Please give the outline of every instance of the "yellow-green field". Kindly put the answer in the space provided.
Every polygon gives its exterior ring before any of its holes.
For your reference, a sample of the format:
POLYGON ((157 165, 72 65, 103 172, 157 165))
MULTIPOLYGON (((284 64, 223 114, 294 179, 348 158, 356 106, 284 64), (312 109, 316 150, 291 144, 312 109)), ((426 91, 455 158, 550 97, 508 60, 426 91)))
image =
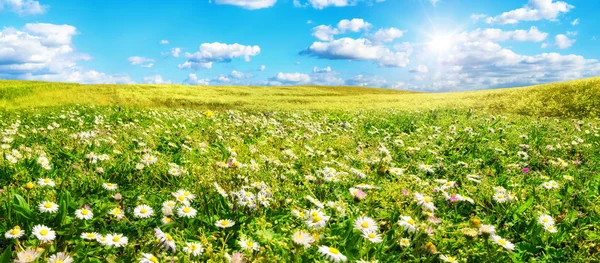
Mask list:
POLYGON ((75 104, 102 105, 114 105, 161 108, 226 109, 253 110, 284 110, 309 109, 324 110, 385 109, 392 108, 408 110, 417 110, 447 108, 470 108, 487 111, 493 113, 554 116, 594 117, 600 106, 600 77, 527 87, 461 92, 435 93, 425 93, 374 88, 306 86, 281 87, 233 86, 142 85, 87 85, 64 83, 53 83, 26 81, 0 81, 0 109, 16 109, 43 106, 55 106, 75 104))

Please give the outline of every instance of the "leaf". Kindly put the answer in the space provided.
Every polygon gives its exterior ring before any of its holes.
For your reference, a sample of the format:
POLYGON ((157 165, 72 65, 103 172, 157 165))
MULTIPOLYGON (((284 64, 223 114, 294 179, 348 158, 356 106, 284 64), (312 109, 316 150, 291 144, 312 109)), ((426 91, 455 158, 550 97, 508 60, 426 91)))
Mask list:
POLYGON ((1 257, 0 258, 0 263, 10 263, 10 261, 12 254, 12 246, 8 246, 4 252, 3 252, 1 257))

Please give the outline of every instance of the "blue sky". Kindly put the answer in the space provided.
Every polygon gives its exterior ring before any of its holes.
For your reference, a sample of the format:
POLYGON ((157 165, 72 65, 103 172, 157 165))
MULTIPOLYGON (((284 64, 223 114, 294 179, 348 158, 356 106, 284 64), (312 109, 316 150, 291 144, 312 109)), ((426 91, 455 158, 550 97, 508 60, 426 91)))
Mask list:
POLYGON ((600 41, 600 21, 594 15, 600 11, 600 1, 568 0, 564 1, 544 0, 478 1, 443 0, 270 0, 150 1, 0 0, 0 78, 95 83, 175 83, 205 85, 354 85, 428 91, 451 91, 516 86, 565 80, 600 75, 600 41))

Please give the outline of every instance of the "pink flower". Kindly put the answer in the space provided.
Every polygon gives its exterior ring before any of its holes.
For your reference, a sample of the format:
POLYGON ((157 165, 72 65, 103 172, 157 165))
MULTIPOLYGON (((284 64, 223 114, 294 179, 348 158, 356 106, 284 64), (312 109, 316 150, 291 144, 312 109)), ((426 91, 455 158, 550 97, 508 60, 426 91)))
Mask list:
POLYGON ((122 196, 120 193, 117 193, 113 195, 113 198, 116 200, 121 200, 122 196))

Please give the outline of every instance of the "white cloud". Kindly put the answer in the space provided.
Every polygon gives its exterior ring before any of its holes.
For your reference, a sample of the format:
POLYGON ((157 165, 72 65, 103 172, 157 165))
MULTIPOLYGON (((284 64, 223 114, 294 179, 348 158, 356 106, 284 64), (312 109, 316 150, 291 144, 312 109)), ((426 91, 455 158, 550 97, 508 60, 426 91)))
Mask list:
POLYGON ((277 0, 215 0, 216 5, 217 4, 226 5, 233 5, 252 10, 266 8, 271 7, 275 4, 277 0))
POLYGON ((405 67, 409 62, 408 55, 403 52, 393 52, 383 46, 375 45, 367 39, 359 38, 360 39, 343 38, 327 42, 314 42, 310 47, 300 53, 306 55, 315 56, 323 59, 338 60, 348 60, 371 61, 382 67, 405 67))
POLYGON ((208 79, 199 79, 196 74, 192 74, 194 73, 190 74, 189 74, 187 78, 183 81, 184 84, 197 85, 208 85, 210 84, 210 80, 208 79))
POLYGON ((569 36, 577 36, 578 34, 578 32, 576 31, 568 31, 565 33, 569 36))
POLYGON ((575 7, 563 1, 543 0, 529 0, 528 4, 521 8, 502 13, 501 15, 494 17, 487 17, 486 22, 490 24, 515 24, 521 21, 555 20, 556 20, 559 14, 568 12, 575 7))
POLYGON ((312 35, 319 40, 324 41, 328 41, 333 40, 333 36, 337 34, 340 34, 340 31, 336 28, 332 28, 331 26, 327 25, 320 25, 315 27, 311 30, 313 31, 312 35))
POLYGON ((311 82, 311 77, 307 74, 297 73, 287 73, 279 72, 276 76, 269 78, 265 83, 265 84, 272 85, 290 85, 307 84, 311 82))
POLYGON ((418 65, 417 67, 409 70, 409 72, 414 73, 425 73, 429 72, 429 70, 427 66, 423 65, 418 65))
POLYGON ((311 20, 307 20, 306 24, 307 22, 307 24, 311 24, 314 22, 311 20))
POLYGON ((548 47, 548 44, 546 43, 542 43, 541 48, 544 49, 548 47))
POLYGON ((77 34, 76 28, 69 25, 60 25, 36 23, 25 25, 22 31, 11 27, 4 28, 0 33, 0 78, 71 82, 88 83, 133 83, 128 75, 111 75, 93 70, 83 68, 77 65, 78 61, 91 60, 91 55, 77 52, 72 42, 72 37, 77 34))
POLYGON ((342 7, 356 4, 356 1, 350 0, 308 0, 308 4, 309 2, 311 4, 313 8, 318 9, 324 9, 324 8, 332 6, 337 7, 342 7))
POLYGON ((579 18, 576 19, 571 22, 572 27, 573 26, 575 26, 579 24, 579 18))
POLYGON ((565 49, 571 47, 573 43, 575 43, 576 40, 572 39, 569 39, 566 35, 562 34, 559 34, 555 36, 555 39, 556 47, 560 49, 565 49))
POLYGON ((351 86, 373 87, 385 87, 389 84, 387 80, 383 78, 374 76, 367 76, 360 74, 350 79, 346 80, 345 84, 351 86))
POLYGON ((258 70, 259 71, 263 71, 267 68, 266 67, 265 65, 261 65, 258 70))
POLYGON ((480 21, 479 20, 487 17, 487 15, 483 14, 472 14, 470 18, 474 22, 480 21))
POLYGON ((167 54, 169 54, 174 57, 178 57, 180 56, 181 48, 177 47, 173 48, 172 48, 170 52, 167 54))
POLYGON ((41 5, 38 1, 32 0, 0 0, 0 12, 6 10, 18 14, 22 16, 27 15, 44 14, 48 6, 45 5, 41 5))
POLYGON ((337 28, 343 32, 351 31, 352 32, 360 32, 361 30, 365 30, 372 26, 370 23, 366 22, 362 19, 358 18, 353 18, 352 20, 344 19, 339 22, 338 23, 337 28))
POLYGON ((128 60, 131 65, 139 65, 142 67, 147 68, 151 68, 153 65, 154 59, 138 56, 132 56, 128 58, 128 60))
POLYGON ((315 66, 313 69, 313 73, 323 73, 332 72, 332 70, 330 66, 324 67, 326 68, 321 68, 321 69, 315 66))
POLYGON ((441 0, 429 0, 432 5, 434 6, 441 0))
POLYGON ((508 41, 531 42, 540 42, 546 39, 548 33, 543 32, 539 31, 537 27, 533 26, 528 30, 524 30, 504 31, 500 29, 489 28, 485 29, 477 29, 468 33, 463 33, 457 36, 457 40, 462 41, 484 41, 484 40, 496 42, 501 41, 508 41))
POLYGON ((228 63, 237 58, 242 58, 247 62, 251 60, 250 57, 258 55, 260 52, 260 46, 248 46, 237 44, 228 44, 216 42, 212 43, 204 43, 200 45, 199 51, 192 53, 186 52, 184 56, 188 60, 182 64, 177 65, 179 69, 189 69, 212 68, 212 62, 221 63, 228 63))
POLYGON ((167 81, 163 80, 162 76, 160 75, 156 75, 152 76, 148 76, 143 78, 144 82, 148 84, 170 84, 173 83, 169 80, 167 81))
POLYGON ((165 45, 169 44, 169 41, 167 40, 162 40, 158 43, 165 45))
POLYGON ((373 42, 380 43, 392 42, 394 39, 402 37, 404 33, 405 32, 401 30, 393 27, 390 28, 383 29, 379 29, 371 38, 373 42))

